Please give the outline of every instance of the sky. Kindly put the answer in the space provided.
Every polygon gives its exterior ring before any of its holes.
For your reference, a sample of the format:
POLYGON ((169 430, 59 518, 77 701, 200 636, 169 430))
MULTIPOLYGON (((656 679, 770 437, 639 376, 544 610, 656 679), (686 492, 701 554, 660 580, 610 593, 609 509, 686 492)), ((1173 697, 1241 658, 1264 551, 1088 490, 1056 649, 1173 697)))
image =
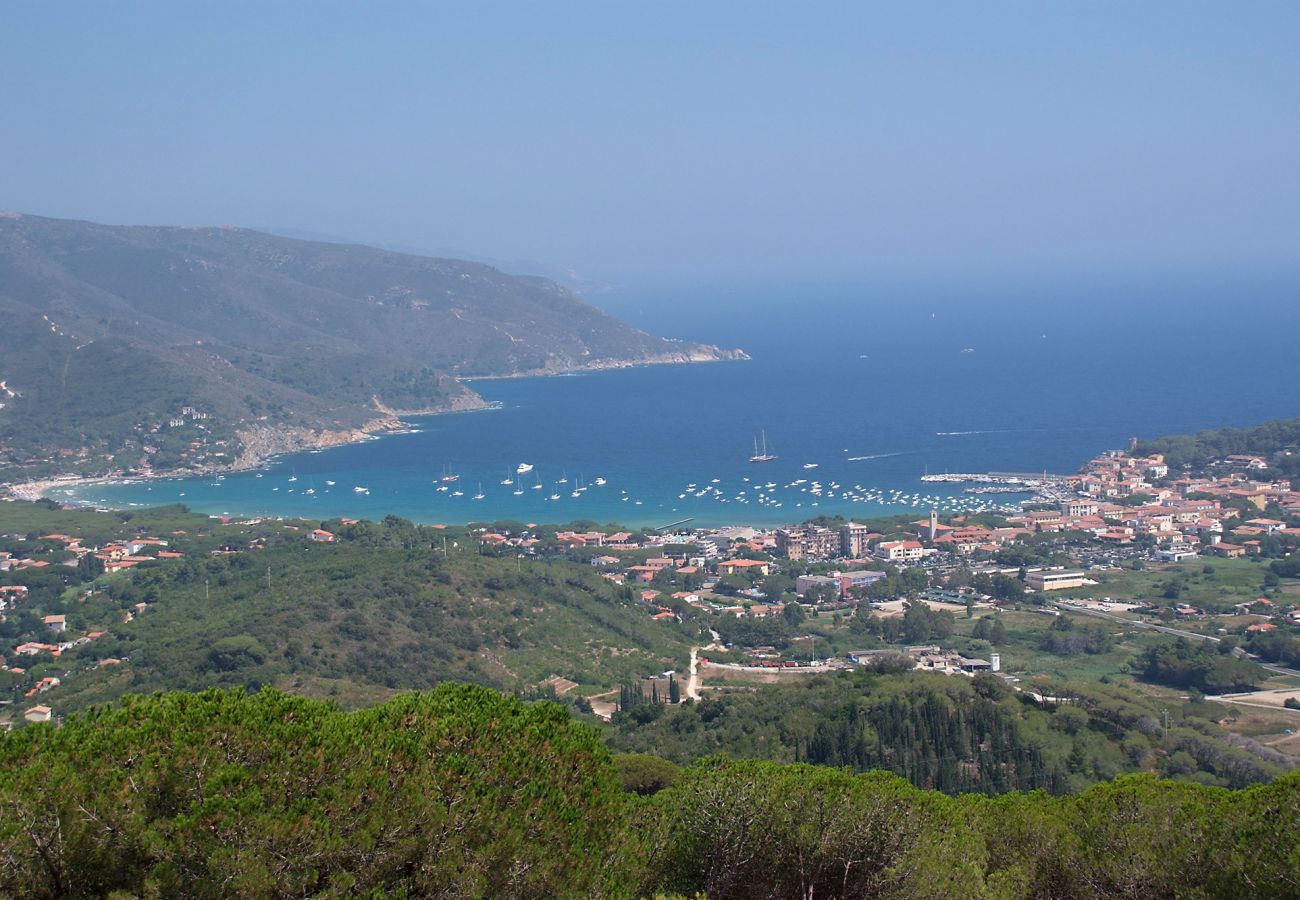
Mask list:
POLYGON ((540 263, 623 284, 668 279, 900 277, 1286 268, 1300 258, 1300 8, 1296 2, 937 2, 875 3, 651 2, 122 2, 7 3, 0 7, 0 209, 121 224, 230 224, 295 230, 386 245, 540 263))

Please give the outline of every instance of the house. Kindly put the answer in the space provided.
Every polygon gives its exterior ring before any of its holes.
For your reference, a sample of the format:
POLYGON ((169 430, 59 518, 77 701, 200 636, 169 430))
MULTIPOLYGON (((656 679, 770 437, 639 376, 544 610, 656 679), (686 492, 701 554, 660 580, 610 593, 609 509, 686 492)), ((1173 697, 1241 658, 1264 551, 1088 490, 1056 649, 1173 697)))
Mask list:
POLYGON ((51 615, 43 618, 43 622, 52 633, 63 633, 66 629, 66 617, 63 615, 51 615))
POLYGON ((770 575, 770 565, 767 561, 738 559, 723 561, 718 564, 719 574, 724 575, 757 573, 763 576, 770 575))
POLYGON ((52 709, 47 706, 39 705, 28 708, 24 713, 25 720, 32 723, 49 722, 52 716, 52 709))
POLYGON ((315 542, 335 542, 335 535, 328 531, 321 529, 315 529, 309 534, 309 539, 315 542))
POLYGON ((55 645, 31 642, 27 642, 16 647, 14 652, 19 655, 33 656, 43 652, 48 652, 57 656, 60 652, 59 647, 55 645))
POLYGON ((1213 545, 1209 551, 1223 557, 1230 558, 1237 558, 1244 557, 1246 553, 1246 549, 1244 546, 1221 542, 1213 545))
POLYGON ((642 583, 649 583, 653 581, 655 576, 659 570, 649 566, 641 565, 629 567, 626 574, 635 580, 642 583))
POLYGON ((30 590, 25 586, 0 586, 0 610, 4 610, 10 606, 26 600, 30 590))

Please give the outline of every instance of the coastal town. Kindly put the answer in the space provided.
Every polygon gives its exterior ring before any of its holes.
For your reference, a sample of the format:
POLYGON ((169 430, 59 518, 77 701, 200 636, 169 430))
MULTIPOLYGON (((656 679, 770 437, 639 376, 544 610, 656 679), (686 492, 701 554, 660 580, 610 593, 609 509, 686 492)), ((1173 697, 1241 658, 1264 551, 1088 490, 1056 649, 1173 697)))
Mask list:
MULTIPOLYGON (((887 655, 920 670, 969 675, 990 671, 1015 680, 1016 656, 985 640, 978 656, 941 643, 957 616, 996 623, 1004 610, 1029 608, 1054 613, 1117 615, 1136 623, 1179 623, 1216 641, 1227 635, 1245 640, 1300 627, 1300 596, 1272 576, 1272 595, 1222 597, 1217 606, 1185 602, 1173 587, 1149 597, 1111 598, 1117 573, 1179 571, 1204 561, 1290 560, 1300 542, 1300 495, 1289 479, 1272 477, 1266 454, 1233 454, 1214 461, 1203 473, 1172 474, 1163 456, 1112 450, 1088 461, 1078 473, 1057 479, 1061 493, 1054 505, 1034 501, 1015 514, 929 514, 853 521, 830 516, 768 530, 748 526, 654 531, 560 528, 535 525, 433 527, 480 554, 520 560, 561 559, 587 566, 652 621, 703 629, 708 636, 685 679, 695 697, 710 677, 777 670, 794 674, 875 664, 887 655), (820 631, 801 629, 804 622, 827 623, 820 631)), ((70 677, 130 660, 77 652, 169 600, 165 595, 89 616, 82 610, 104 580, 130 578, 133 571, 183 562, 189 557, 252 554, 278 539, 327 545, 346 540, 357 518, 313 522, 214 517, 213 524, 238 540, 211 532, 143 533, 97 542, 84 533, 0 534, 0 611, 9 639, 0 667, 12 686, 10 724, 57 718, 57 691, 70 677), (78 656, 80 673, 59 663, 71 652, 78 656)), ((431 550, 447 552, 447 536, 431 550)))

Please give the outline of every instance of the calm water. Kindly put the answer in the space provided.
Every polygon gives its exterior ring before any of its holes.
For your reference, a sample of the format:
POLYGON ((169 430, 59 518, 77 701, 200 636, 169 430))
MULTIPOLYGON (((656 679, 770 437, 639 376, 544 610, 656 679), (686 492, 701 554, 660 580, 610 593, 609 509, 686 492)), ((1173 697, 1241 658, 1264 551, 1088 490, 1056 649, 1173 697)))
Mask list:
MULTIPOLYGON (((565 377, 478 382, 475 387, 501 410, 414 419, 418 433, 276 460, 260 473, 75 489, 72 499, 121 507, 179 501, 207 513, 377 517, 392 513, 424 522, 592 520, 656 526, 693 516, 695 524, 792 522, 822 512, 873 514, 927 509, 937 488, 918 481, 924 471, 1072 471, 1097 451, 1124 445, 1131 435, 1148 436, 1300 415, 1300 379, 1296 376, 1300 299, 1290 279, 1085 283, 722 287, 615 293, 598 299, 611 312, 659 334, 743 347, 755 357, 751 362, 647 368, 565 377), (749 464, 754 438, 764 429, 776 462, 749 464), (460 475, 460 498, 435 488, 447 468, 460 475), (521 461, 536 466, 521 484, 501 485, 521 461), (820 498, 809 491, 813 480, 824 486, 820 498)), ((941 507, 975 502, 949 489, 941 507)))

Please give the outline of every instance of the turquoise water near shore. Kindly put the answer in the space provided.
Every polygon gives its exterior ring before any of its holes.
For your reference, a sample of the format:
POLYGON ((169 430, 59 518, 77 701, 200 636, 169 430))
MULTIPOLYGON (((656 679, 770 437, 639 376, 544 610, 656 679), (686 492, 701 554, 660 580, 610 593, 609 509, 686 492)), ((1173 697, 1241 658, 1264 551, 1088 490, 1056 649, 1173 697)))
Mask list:
POLYGON ((918 480, 925 471, 1072 471, 1096 452, 1125 445, 1128 439, 1300 415, 1300 380, 1295 374, 1300 305, 1294 278, 1259 278, 1002 284, 708 286, 619 292, 598 299, 609 311, 655 333, 746 348, 750 362, 650 367, 566 376, 476 382, 476 389, 501 409, 412 419, 413 433, 274 460, 263 471, 209 478, 82 486, 54 494, 57 498, 122 507, 178 502, 211 514, 378 518, 392 513, 428 523, 481 521, 564 522, 578 520, 657 526, 689 518, 697 525, 794 522, 823 512, 868 515, 1005 502, 1005 496, 977 497, 918 480), (776 461, 751 465, 754 438, 764 430, 776 461), (535 466, 520 484, 502 485, 520 462, 535 466), (460 481, 440 493, 438 477, 450 468, 460 481))

